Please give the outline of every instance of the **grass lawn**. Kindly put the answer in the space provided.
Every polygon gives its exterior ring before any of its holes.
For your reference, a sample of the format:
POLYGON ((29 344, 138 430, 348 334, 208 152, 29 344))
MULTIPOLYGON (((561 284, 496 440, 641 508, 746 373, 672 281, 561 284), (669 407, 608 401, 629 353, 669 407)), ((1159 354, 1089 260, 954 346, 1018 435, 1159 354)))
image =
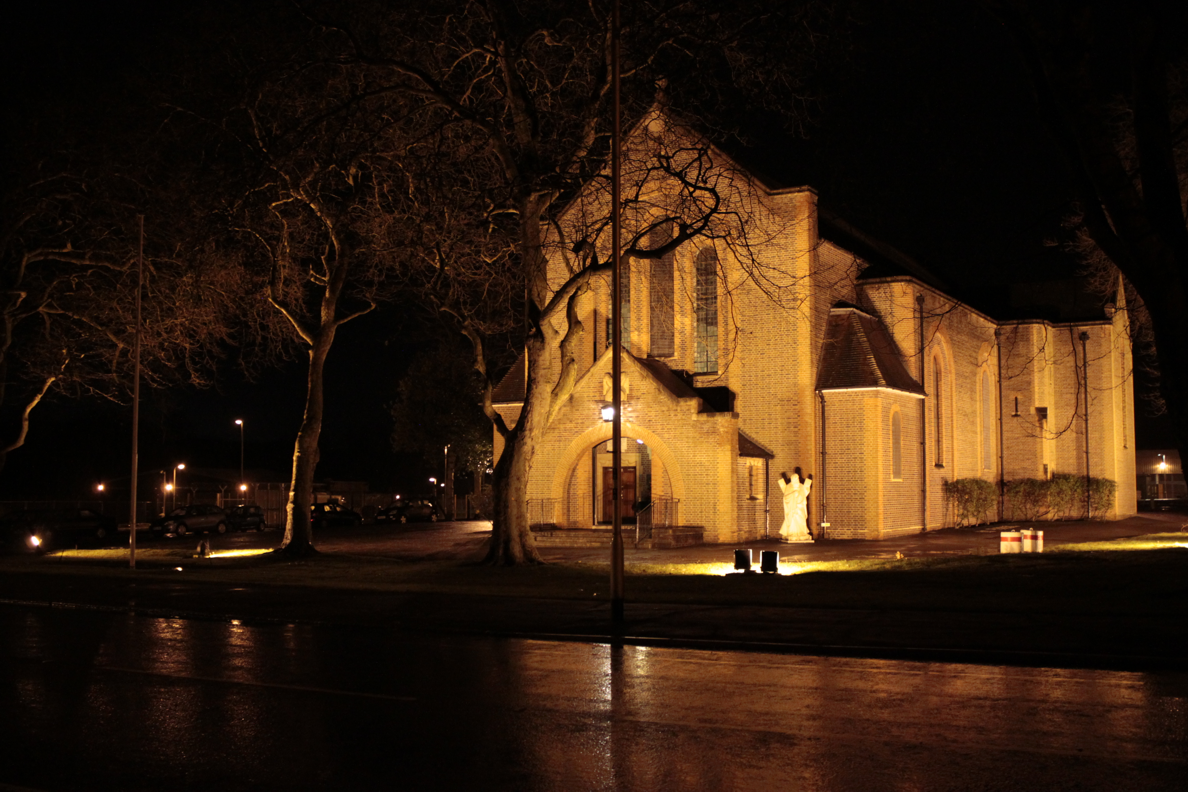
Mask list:
MULTIPOLYGON (((633 602, 821 608, 902 609, 947 611, 1140 613, 1148 617, 1188 615, 1188 534, 1158 534, 1099 543, 1049 547, 1044 554, 931 556, 927 558, 871 559, 784 565, 780 575, 736 574, 728 564, 628 564, 625 584, 627 597, 633 602)), ((126 549, 70 550, 43 555, 0 558, 0 572, 97 575, 123 579, 179 579, 249 585, 276 585, 393 592, 435 592, 493 596, 577 599, 608 597, 610 565, 577 563, 513 568, 495 568, 445 561, 406 561, 355 555, 325 554, 299 562, 264 554, 195 558, 192 549, 169 548, 138 549, 138 571, 128 571, 126 549)))

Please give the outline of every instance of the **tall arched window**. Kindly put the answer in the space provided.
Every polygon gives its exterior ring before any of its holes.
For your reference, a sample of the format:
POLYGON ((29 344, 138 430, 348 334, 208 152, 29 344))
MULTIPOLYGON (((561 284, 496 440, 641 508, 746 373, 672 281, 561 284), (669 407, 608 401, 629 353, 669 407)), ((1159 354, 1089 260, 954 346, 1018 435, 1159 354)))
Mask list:
POLYGON ((716 373, 718 366, 718 326, 717 281, 718 258, 714 247, 705 247, 698 252, 695 262, 695 281, 696 315, 694 369, 695 373, 716 373))
MULTIPOLYGON (((674 270, 675 252, 671 251, 659 258, 651 259, 649 283, 649 322, 650 326, 648 351, 649 357, 664 358, 675 355, 674 300, 674 270)), ((649 233, 649 248, 655 250, 673 241, 673 228, 671 222, 666 222, 649 233)))
POLYGON ((983 459, 983 470, 993 470, 994 448, 994 428, 995 424, 994 415, 994 401, 992 391, 992 382, 989 372, 983 370, 982 379, 982 437, 983 459))
POLYGON ((941 361, 939 357, 934 357, 933 364, 934 413, 935 421, 934 433, 935 439, 935 464, 941 467, 944 463, 944 445, 943 418, 945 406, 943 395, 943 381, 941 361))
POLYGON ((902 452, 902 418, 899 409, 894 409, 891 414, 890 436, 891 450, 891 479, 898 481, 903 479, 902 452))

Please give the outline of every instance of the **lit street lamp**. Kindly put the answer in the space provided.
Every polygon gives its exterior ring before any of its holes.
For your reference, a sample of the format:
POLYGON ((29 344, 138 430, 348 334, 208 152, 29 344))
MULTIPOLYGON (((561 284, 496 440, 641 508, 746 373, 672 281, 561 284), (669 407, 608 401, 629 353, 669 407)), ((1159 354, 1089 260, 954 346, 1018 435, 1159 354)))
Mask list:
POLYGON ((449 474, 449 466, 448 459, 450 444, 444 446, 443 472, 442 487, 446 488, 443 494, 443 508, 442 506, 443 516, 446 509, 445 504, 450 504, 450 511, 452 514, 452 492, 447 488, 447 484, 452 480, 449 474))
POLYGON ((241 498, 246 491, 246 485, 244 473, 244 421, 241 419, 236 419, 234 423, 240 428, 241 442, 240 486, 241 498))
POLYGON ((173 470, 173 478, 172 483, 168 488, 173 494, 173 505, 176 510, 177 507, 176 497, 177 498, 176 492, 177 472, 179 470, 184 470, 186 466, 185 463, 178 463, 173 470))
POLYGON ((1165 454, 1159 453, 1160 461, 1156 467, 1156 498, 1161 499, 1163 498, 1163 490, 1162 486, 1161 475, 1167 471, 1169 466, 1166 462, 1166 458, 1165 454))

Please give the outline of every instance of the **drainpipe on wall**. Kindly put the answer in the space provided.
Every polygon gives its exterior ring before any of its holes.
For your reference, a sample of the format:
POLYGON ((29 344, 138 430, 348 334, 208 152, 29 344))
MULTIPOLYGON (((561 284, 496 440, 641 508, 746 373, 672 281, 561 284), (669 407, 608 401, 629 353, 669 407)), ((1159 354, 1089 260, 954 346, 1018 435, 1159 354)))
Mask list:
POLYGON ((998 393, 997 417, 999 441, 999 496, 998 519, 1001 523, 1005 518, 1005 478, 1004 455, 1004 435, 1002 381, 1001 332, 1001 328, 995 328, 997 365, 998 393))
POLYGON ((823 390, 818 392, 821 408, 821 453, 819 498, 821 511, 821 518, 819 525, 818 538, 823 539, 830 525, 827 514, 827 473, 826 462, 827 458, 826 411, 826 402, 823 390))
POLYGON ((770 538, 770 469, 770 459, 766 458, 764 460, 765 473, 764 477, 765 485, 765 493, 764 497, 765 507, 765 539, 770 538))
POLYGON ((1089 390, 1087 344, 1090 337, 1088 331, 1082 331, 1079 337, 1082 348, 1083 374, 1083 383, 1085 410, 1084 415, 1085 455, 1085 490, 1086 520, 1091 519, 1091 493, 1090 462, 1089 427, 1089 390))
POLYGON ((922 533, 927 531, 928 513, 927 454, 927 393, 925 385, 925 370, 924 297, 922 293, 916 295, 919 330, 919 345, 920 383, 925 392, 924 397, 921 401, 920 445, 921 451, 920 457, 921 465, 921 499, 922 533))

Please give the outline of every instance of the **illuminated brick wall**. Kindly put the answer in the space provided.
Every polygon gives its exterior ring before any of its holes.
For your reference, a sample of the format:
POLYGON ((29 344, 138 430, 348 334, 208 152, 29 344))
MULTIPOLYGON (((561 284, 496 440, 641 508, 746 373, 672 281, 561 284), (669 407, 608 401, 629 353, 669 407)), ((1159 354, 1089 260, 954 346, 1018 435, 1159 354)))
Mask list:
MULTIPOLYGON (((860 280, 865 263, 841 246, 818 236, 815 192, 808 188, 768 194, 752 180, 735 181, 736 197, 748 207, 750 239, 760 242, 741 260, 719 243, 718 371, 691 378, 696 387, 728 386, 735 395, 733 413, 712 413, 686 390, 679 395, 634 361, 627 359, 624 437, 644 440, 650 452, 653 495, 680 499, 679 524, 703 526, 707 542, 737 542, 761 537, 769 518, 773 534, 784 518, 776 477, 799 466, 817 479, 809 505, 813 531, 824 516, 834 538, 879 538, 952 524, 943 500, 943 482, 958 478, 1041 477, 1045 471, 1083 473, 1085 440, 1078 404, 1083 403, 1078 333, 1089 331, 1090 421, 1090 472, 1122 483, 1116 516, 1133 512, 1133 415, 1124 309, 1099 322, 1073 326, 1039 322, 1001 323, 908 276, 860 280), (851 302, 880 319, 897 345, 908 373, 924 386, 926 399, 892 389, 826 393, 826 426, 821 426, 816 386, 827 317, 837 301, 851 302), (768 464, 738 456, 739 429, 775 456, 768 464), (900 417, 901 471, 892 471, 891 415, 900 417), (1047 426, 1040 426, 1035 407, 1048 408, 1047 426), (822 435, 828 460, 822 487, 822 435)), ((611 425, 600 422, 597 408, 611 396, 604 383, 610 368, 607 318, 611 313, 609 276, 599 275, 577 304, 584 335, 575 349, 578 377, 571 394, 564 395, 538 445, 530 474, 530 499, 556 499, 566 525, 590 525, 597 495, 591 449, 609 437, 611 425)), ((695 259, 701 245, 690 243, 677 250, 674 260, 673 355, 661 361, 671 370, 693 371, 695 347, 695 259)), ((650 328, 648 268, 636 262, 627 281, 632 309, 625 345, 636 356, 648 355, 650 328)), ((597 194, 578 199, 565 222, 596 223, 606 210, 597 194)), ((561 253, 550 259, 549 282, 560 285, 568 268, 561 253)), ((554 349, 540 376, 549 383, 558 381, 561 355, 554 349)), ((506 418, 515 419, 516 405, 500 405, 506 418)), ((554 330, 564 333, 564 316, 556 317, 554 330)))

